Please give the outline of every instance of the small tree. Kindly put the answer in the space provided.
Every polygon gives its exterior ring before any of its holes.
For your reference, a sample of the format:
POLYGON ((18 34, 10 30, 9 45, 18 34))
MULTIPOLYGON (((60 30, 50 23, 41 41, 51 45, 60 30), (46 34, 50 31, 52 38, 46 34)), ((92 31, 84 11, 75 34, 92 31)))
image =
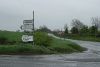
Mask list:
POLYGON ((68 34, 68 27, 66 23, 64 26, 64 34, 68 34))
POLYGON ((84 34, 87 35, 89 31, 88 26, 84 25, 85 26, 80 29, 80 34, 84 34))
POLYGON ((95 35, 97 34, 98 30, 96 26, 91 26, 89 29, 90 34, 95 35))
POLYGON ((64 33, 67 34, 68 34, 68 28, 66 28, 64 33))
POLYGON ((69 27, 68 26, 66 23, 64 26, 64 30, 69 27))
POLYGON ((74 27, 71 28, 71 33, 74 34, 78 34, 79 33, 78 28, 74 27))

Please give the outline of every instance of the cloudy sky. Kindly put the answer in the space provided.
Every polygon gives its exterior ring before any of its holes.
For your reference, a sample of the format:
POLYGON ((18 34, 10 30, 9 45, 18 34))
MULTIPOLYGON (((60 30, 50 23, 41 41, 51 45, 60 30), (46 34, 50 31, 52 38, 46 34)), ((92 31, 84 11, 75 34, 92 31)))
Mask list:
POLYGON ((32 19, 32 12, 34 9, 35 13, 35 27, 38 28, 40 26, 45 25, 49 28, 53 30, 56 29, 63 29, 64 25, 65 24, 67 23, 70 28, 70 26, 71 20, 75 18, 81 20, 85 24, 89 25, 91 24, 90 19, 92 17, 100 17, 100 0, 0 0, 0 29, 3 30, 18 30, 20 26, 21 25, 23 24, 23 20, 28 20, 32 19))

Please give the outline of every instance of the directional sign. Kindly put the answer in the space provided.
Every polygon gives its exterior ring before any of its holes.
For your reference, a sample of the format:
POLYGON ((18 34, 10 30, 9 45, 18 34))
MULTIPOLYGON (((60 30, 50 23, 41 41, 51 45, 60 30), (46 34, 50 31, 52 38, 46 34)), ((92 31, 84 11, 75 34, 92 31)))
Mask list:
POLYGON ((25 42, 29 42, 33 41, 33 36, 25 35, 22 36, 22 41, 25 42))
POLYGON ((24 27, 29 29, 33 29, 33 21, 31 20, 24 20, 23 23, 24 27))
POLYGON ((23 24, 33 24, 33 20, 25 20, 24 19, 23 24))
POLYGON ((32 32, 33 30, 33 20, 24 20, 23 22, 23 26, 22 24, 21 29, 25 31, 32 32))
POLYGON ((34 46, 35 42, 34 44, 34 39, 33 36, 34 38, 33 32, 34 34, 34 10, 33 13, 33 19, 29 20, 25 20, 23 21, 23 25, 19 28, 21 28, 22 31, 23 29, 24 34, 23 34, 21 39, 22 39, 23 42, 29 42, 33 41, 32 43, 34 46), (26 34, 27 34, 27 35, 26 36, 26 34))
POLYGON ((33 27, 32 25, 28 26, 23 25, 22 24, 21 29, 25 31, 32 32, 33 30, 32 26, 33 27))
POLYGON ((33 29, 33 25, 31 24, 27 24, 23 25, 24 29, 33 29))

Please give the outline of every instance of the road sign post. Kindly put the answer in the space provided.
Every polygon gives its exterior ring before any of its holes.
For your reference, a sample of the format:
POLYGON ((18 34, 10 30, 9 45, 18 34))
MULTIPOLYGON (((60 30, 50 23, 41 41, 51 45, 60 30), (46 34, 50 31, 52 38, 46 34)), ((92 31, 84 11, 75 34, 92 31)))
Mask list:
POLYGON ((25 42, 32 42, 33 46, 35 44, 34 41, 34 10, 33 12, 33 19, 31 20, 25 20, 23 21, 23 25, 21 27, 22 30, 24 30, 24 34, 22 36, 22 41, 25 42))
POLYGON ((35 34, 34 25, 34 9, 33 12, 33 45, 35 45, 35 40, 34 42, 35 38, 35 34))

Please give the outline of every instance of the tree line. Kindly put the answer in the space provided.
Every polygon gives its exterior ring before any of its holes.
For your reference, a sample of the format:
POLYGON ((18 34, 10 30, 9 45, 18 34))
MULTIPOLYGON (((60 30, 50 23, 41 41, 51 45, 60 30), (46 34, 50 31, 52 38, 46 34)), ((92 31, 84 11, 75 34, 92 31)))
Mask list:
POLYGON ((100 37, 100 19, 96 17, 94 18, 95 17, 91 18, 91 24, 92 22, 91 26, 85 25, 84 23, 77 19, 73 19, 72 22, 72 26, 71 30, 69 30, 67 24, 65 24, 64 28, 64 32, 65 36, 67 34, 74 34, 81 35, 90 36, 88 35, 93 36, 95 36, 100 37))
POLYGON ((41 26, 40 27, 40 28, 35 31, 40 31, 49 33, 53 33, 53 34, 62 36, 66 36, 70 34, 71 35, 79 35, 83 36, 81 35, 86 36, 93 36, 100 37, 100 18, 96 17, 92 17, 91 20, 91 26, 86 25, 81 21, 78 19, 72 19, 71 26, 72 26, 70 30, 69 29, 69 28, 67 24, 64 25, 64 31, 62 31, 58 29, 52 31, 46 26, 45 25, 41 26))

